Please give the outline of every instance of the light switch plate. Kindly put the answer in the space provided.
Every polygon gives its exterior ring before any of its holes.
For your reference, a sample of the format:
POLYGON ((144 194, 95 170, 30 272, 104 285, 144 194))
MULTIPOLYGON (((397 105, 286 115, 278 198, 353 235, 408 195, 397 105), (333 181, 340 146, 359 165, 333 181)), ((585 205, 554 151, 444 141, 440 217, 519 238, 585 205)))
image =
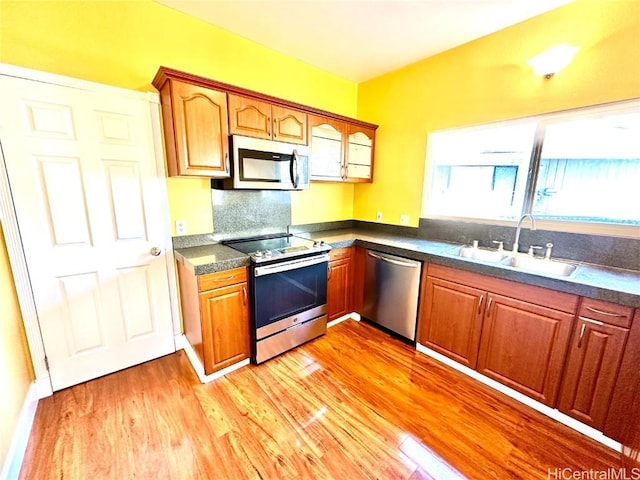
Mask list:
POLYGON ((176 233, 179 235, 187 233, 186 232, 186 221, 184 220, 176 220, 175 225, 176 229, 176 233))
POLYGON ((381 211, 378 211, 376 214, 376 221, 378 222, 382 222, 382 215, 383 215, 381 211))
POLYGON ((408 225, 409 223, 409 215, 403 214, 401 215, 400 216, 400 224, 403 225, 408 225))

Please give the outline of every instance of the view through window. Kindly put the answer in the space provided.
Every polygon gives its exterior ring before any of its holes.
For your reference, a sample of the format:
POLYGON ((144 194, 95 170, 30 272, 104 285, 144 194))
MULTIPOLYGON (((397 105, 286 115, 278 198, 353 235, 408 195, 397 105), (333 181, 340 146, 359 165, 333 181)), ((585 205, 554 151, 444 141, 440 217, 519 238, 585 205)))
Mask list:
POLYGON ((429 134, 422 216, 514 220, 524 213, 532 213, 541 218, 564 221, 640 225, 640 101, 547 115, 530 119, 437 132, 429 134))

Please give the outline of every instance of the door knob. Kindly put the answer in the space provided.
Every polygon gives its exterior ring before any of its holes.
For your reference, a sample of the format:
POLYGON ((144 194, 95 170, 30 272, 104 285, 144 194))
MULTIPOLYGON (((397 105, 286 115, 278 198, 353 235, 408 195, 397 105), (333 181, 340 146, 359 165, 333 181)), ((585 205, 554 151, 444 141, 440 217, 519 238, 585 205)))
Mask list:
POLYGON ((162 253, 162 249, 158 247, 152 247, 150 251, 150 254, 154 256, 158 256, 162 253))

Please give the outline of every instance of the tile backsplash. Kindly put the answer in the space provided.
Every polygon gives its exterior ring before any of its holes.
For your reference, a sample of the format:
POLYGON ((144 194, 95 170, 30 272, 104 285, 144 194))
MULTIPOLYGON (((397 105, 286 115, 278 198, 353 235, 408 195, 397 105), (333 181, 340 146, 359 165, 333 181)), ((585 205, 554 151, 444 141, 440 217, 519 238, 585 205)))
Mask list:
POLYGON ((220 190, 212 189, 213 219, 214 230, 213 235, 216 240, 223 240, 231 238, 237 238, 284 232, 291 223, 291 193, 287 191, 259 190, 220 190))
MULTIPOLYGON (((522 228, 520 240, 520 251, 526 251, 526 247, 533 244, 543 246, 548 242, 553 243, 553 257, 633 270, 640 270, 640 239, 542 230, 531 231, 527 221, 522 228)), ((515 235, 515 226, 502 226, 444 220, 426 219, 420 219, 419 236, 426 238, 436 239, 465 244, 471 244, 473 240, 479 240, 480 246, 496 248, 492 241, 503 241, 505 250, 511 248, 515 235)))

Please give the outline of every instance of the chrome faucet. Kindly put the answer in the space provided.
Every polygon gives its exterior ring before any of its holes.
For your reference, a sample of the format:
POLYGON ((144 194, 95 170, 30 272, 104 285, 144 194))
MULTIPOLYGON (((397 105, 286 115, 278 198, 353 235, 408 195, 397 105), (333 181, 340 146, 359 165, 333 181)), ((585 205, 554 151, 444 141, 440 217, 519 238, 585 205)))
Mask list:
POLYGON ((532 231, 536 230, 536 225, 534 216, 530 214, 525 214, 518 220, 515 238, 512 249, 512 253, 517 253, 519 248, 519 240, 523 221, 528 217, 531 222, 531 229, 532 231))

